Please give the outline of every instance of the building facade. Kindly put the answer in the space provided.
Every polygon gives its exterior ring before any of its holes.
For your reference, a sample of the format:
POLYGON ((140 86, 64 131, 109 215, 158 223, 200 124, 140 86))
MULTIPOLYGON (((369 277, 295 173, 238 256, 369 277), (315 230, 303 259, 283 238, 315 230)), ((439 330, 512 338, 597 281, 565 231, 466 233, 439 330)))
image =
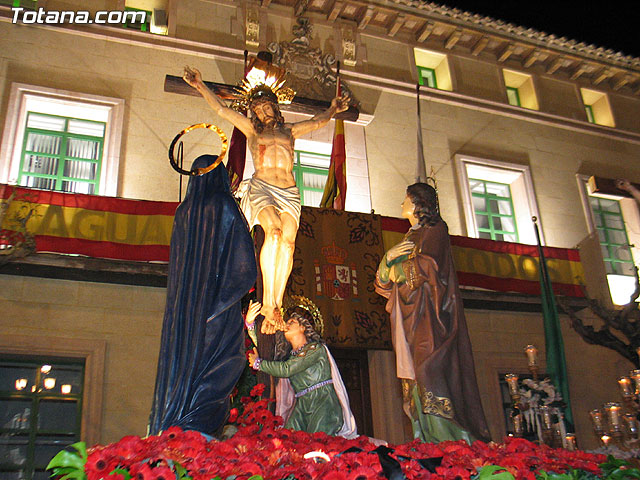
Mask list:
MULTIPOLYGON (((634 201, 621 191, 591 192, 586 184, 589 177, 640 179, 640 59, 416 0, 395 1, 271 0, 237 2, 222 0, 115 0, 19 2, 0 1, 0 115, 3 127, 0 148, 0 182, 44 189, 157 201, 178 201, 181 184, 166 158, 169 143, 186 125, 213 122, 230 135, 232 126, 215 116, 201 98, 182 94, 169 85, 186 64, 201 69, 204 80, 233 86, 243 74, 244 51, 272 50, 276 55, 303 50, 305 55, 287 60, 301 82, 332 89, 326 66, 340 59, 340 76, 358 104, 359 119, 346 123, 348 190, 347 209, 398 217, 406 186, 414 181, 417 153, 416 84, 420 84, 421 129, 427 168, 437 179, 441 211, 453 235, 535 244, 531 216, 537 216, 545 246, 568 248, 580 247, 589 295, 604 300, 634 286, 633 267, 640 258, 640 218, 634 201), (146 21, 125 24, 39 24, 30 21, 40 7, 46 11, 86 12, 94 20, 99 11, 145 11, 146 21)), ((91 443, 110 443, 127 434, 144 435, 154 384, 165 292, 157 278, 161 268, 36 254, 0 274, 1 325, 0 352, 5 355, 85 359, 81 436, 91 443)), ((538 300, 523 295, 465 291, 466 310, 482 398, 494 441, 506 433, 499 378, 508 372, 527 373, 523 347, 530 342, 543 349, 544 335, 538 300)), ((587 411, 618 398, 616 379, 633 365, 605 348, 586 344, 561 316, 576 430, 581 448, 596 447, 587 411)), ((408 439, 392 351, 374 350, 367 352, 374 436, 398 443, 408 439)), ((312 205, 326 170, 333 129, 331 124, 295 145, 306 203, 312 205)), ((220 148, 216 137, 195 131, 185 148, 185 159, 220 148)), ((326 102, 332 97, 319 87, 303 96, 326 102)), ((284 113, 291 121, 310 115, 295 109, 284 113)), ((252 174, 250 159, 244 175, 252 174)))

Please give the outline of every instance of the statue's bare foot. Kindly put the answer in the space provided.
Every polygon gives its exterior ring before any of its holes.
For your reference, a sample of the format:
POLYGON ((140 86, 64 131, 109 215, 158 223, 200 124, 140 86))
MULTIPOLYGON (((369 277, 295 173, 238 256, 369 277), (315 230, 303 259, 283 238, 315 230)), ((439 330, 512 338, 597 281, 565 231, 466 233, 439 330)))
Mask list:
POLYGON ((274 334, 276 330, 275 323, 274 315, 274 311, 273 307, 267 308, 265 310, 265 306, 263 306, 260 312, 264 317, 261 327, 261 334, 274 334))
POLYGON ((284 331, 286 325, 282 315, 281 309, 277 307, 274 310, 274 326, 276 330, 284 331))

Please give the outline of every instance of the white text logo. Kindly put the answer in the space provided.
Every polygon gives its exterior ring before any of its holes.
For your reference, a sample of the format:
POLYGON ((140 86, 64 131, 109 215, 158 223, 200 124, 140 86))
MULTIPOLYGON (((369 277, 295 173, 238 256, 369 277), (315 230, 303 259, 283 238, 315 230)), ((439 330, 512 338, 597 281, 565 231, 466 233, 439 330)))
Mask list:
POLYGON ((14 24, 19 22, 26 24, 60 24, 64 23, 75 24, 145 24, 147 12, 141 11, 97 11, 93 17, 89 11, 58 11, 54 10, 46 11, 41 7, 36 11, 26 10, 20 6, 12 8, 13 16, 12 21, 14 24))

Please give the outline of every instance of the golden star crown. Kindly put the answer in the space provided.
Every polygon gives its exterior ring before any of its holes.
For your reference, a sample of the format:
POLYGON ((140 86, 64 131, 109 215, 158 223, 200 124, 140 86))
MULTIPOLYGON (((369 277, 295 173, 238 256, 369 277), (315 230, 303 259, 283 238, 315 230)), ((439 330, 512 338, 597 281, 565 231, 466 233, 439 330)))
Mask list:
POLYGON ((305 296, 291 295, 284 298, 283 312, 286 312, 291 309, 296 307, 300 307, 307 311, 312 317, 314 321, 314 329, 322 338, 324 331, 324 321, 322 315, 314 302, 305 296))
POLYGON ((268 99, 279 104, 289 104, 295 96, 295 91, 290 88, 285 86, 285 81, 286 71, 282 68, 276 66, 260 59, 252 57, 248 66, 248 71, 245 77, 235 88, 235 99, 232 104, 232 108, 243 111, 248 110, 253 103, 260 99, 268 99))

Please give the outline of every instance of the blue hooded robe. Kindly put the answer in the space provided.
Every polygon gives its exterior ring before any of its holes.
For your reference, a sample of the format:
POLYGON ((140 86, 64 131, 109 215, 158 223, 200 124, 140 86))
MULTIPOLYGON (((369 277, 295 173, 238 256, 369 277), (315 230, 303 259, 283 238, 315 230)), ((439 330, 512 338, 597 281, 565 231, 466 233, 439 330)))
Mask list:
MULTIPOLYGON (((212 435, 222 426, 229 412, 229 397, 245 366, 243 323, 240 300, 255 285, 257 273, 254 245, 244 217, 230 193, 229 178, 223 164, 203 176, 190 177, 185 199, 176 210, 171 241, 166 303, 154 398, 150 419, 149 434, 157 434, 171 425, 212 435)), ((193 166, 198 168, 210 165, 217 157, 212 155, 202 155, 195 160, 193 166)))

